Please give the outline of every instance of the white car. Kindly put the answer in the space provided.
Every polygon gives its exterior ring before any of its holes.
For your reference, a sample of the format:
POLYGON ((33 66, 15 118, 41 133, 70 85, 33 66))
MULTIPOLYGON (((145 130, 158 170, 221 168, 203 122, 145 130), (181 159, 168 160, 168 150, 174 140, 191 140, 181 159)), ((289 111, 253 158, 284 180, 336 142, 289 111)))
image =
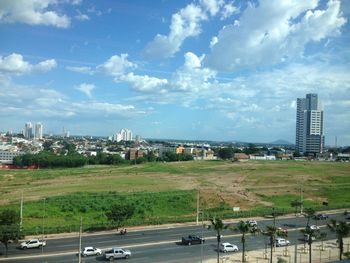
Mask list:
POLYGON ((320 228, 316 225, 311 225, 310 228, 312 230, 319 230, 320 228))
POLYGON ((238 247, 237 246, 227 242, 223 243, 221 243, 220 246, 220 251, 225 253, 228 252, 234 252, 238 251, 238 247))
POLYGON ((97 256, 102 254, 102 250, 98 248, 92 247, 86 247, 82 249, 81 254, 83 256, 94 256, 98 255, 97 256))
POLYGON ((276 246, 279 247, 284 246, 288 246, 290 243, 290 241, 283 238, 276 238, 276 246))
POLYGON ((255 220, 249 220, 245 222, 250 225, 252 227, 256 227, 257 225, 257 221, 255 220))

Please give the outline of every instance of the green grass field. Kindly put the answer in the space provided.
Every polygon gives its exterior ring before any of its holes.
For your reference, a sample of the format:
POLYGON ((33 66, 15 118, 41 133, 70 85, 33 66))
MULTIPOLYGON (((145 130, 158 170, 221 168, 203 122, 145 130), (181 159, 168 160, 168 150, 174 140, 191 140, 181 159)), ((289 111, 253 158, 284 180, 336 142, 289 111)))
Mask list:
POLYGON ((0 209, 11 207, 19 211, 19 205, 22 192, 24 199, 24 217, 23 226, 27 233, 31 233, 52 232, 76 231, 82 215, 84 222, 84 229, 102 229, 110 227, 105 214, 112 204, 127 202, 135 207, 134 217, 128 221, 126 225, 155 224, 195 220, 197 195, 199 190, 201 209, 205 210, 207 218, 211 213, 220 214, 224 217, 251 216, 269 213, 273 207, 284 212, 294 212, 290 205, 293 200, 300 199, 300 190, 303 190, 304 205, 321 209, 350 207, 350 163, 320 162, 269 161, 257 161, 242 163, 235 163, 220 161, 195 161, 191 162, 165 163, 149 163, 133 166, 128 165, 116 166, 88 166, 83 168, 31 170, 0 170, 0 209), (233 206, 239 206, 243 212, 232 213, 233 206), (325 201, 330 205, 326 207, 321 205, 325 201))

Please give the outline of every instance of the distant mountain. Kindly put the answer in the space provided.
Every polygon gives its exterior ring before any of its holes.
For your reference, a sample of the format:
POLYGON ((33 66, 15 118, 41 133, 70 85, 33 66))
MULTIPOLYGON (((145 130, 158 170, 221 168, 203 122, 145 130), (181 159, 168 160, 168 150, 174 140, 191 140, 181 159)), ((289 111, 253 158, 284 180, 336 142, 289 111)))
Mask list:
POLYGON ((292 143, 288 141, 281 139, 274 141, 269 144, 282 145, 291 145, 292 143))

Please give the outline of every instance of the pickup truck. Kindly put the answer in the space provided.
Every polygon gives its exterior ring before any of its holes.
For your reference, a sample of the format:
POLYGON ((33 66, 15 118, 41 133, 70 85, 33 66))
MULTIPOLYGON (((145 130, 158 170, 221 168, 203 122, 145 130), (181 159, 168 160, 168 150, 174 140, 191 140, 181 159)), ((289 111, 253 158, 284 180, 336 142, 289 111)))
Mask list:
POLYGON ((113 248, 111 249, 106 251, 105 254, 105 258, 109 260, 111 260, 123 258, 127 259, 128 258, 131 256, 131 252, 122 248, 113 248))
POLYGON ((197 244, 201 244, 206 241, 205 240, 205 239, 195 235, 190 235, 187 237, 182 237, 182 244, 188 245, 197 244))
POLYGON ((25 241, 20 244, 21 249, 34 248, 40 248, 44 246, 46 246, 46 241, 42 240, 34 239, 30 239, 32 240, 25 241))

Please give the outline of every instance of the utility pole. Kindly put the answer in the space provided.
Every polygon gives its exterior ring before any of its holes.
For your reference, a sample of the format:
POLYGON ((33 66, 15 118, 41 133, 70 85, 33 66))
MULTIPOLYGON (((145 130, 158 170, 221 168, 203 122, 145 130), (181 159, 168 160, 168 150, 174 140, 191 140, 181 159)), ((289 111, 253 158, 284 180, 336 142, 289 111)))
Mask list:
MULTIPOLYGON (((42 225, 42 240, 44 240, 44 228, 45 230, 44 225, 44 221, 46 214, 45 216, 46 208, 46 198, 44 198, 44 206, 43 210, 42 225)), ((41 246, 42 252, 43 255, 44 246, 41 246)))
POLYGON ((81 263, 81 246, 82 230, 82 217, 81 215, 80 223, 79 238, 79 244, 78 259, 78 263, 81 263))
POLYGON ((20 232, 22 232, 23 218, 23 189, 21 193, 20 209, 20 232))
POLYGON ((196 225, 200 224, 199 223, 199 199, 200 195, 199 190, 198 188, 197 197, 197 212, 196 221, 196 225))
POLYGON ((303 211, 303 189, 301 185, 300 190, 300 215, 302 215, 303 211))

